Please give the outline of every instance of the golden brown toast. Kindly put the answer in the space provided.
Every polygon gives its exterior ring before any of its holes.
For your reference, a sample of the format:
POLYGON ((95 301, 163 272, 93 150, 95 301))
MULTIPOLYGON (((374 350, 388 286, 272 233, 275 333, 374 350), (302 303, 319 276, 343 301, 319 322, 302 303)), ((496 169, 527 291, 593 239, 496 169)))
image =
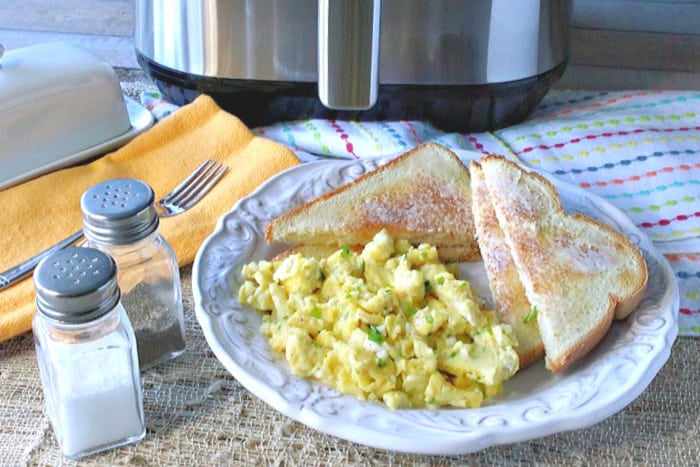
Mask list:
POLYGON ((544 354, 544 347, 532 309, 532 305, 528 300, 503 232, 498 223, 491 199, 480 165, 472 160, 469 168, 472 186, 473 209, 477 238, 493 299, 495 311, 500 321, 510 325, 518 343, 515 349, 520 359, 520 368, 522 369, 541 359, 544 354))
POLYGON ((636 308, 643 297, 648 275, 645 261, 637 248, 624 236, 603 223, 579 214, 569 215, 564 212, 556 190, 543 176, 523 170, 516 164, 498 156, 487 156, 481 160, 481 166, 500 227, 503 231, 528 299, 538 310, 537 323, 544 344, 546 367, 555 372, 568 368, 589 352, 606 334, 614 317, 624 318, 636 308))
POLYGON ((396 239, 405 239, 414 244, 429 243, 437 247, 443 261, 477 261, 480 257, 475 235, 471 204, 471 193, 468 169, 453 152, 438 144, 428 143, 412 149, 374 170, 364 174, 353 181, 329 192, 271 221, 266 227, 266 239, 269 243, 278 242, 297 244, 318 244, 335 246, 367 244, 379 230, 385 229, 396 239))

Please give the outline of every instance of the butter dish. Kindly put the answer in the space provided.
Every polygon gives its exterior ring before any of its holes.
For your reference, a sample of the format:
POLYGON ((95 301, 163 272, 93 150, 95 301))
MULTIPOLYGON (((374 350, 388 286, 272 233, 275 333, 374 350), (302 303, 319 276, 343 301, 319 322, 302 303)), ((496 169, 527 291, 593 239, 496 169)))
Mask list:
POLYGON ((115 72, 110 66, 87 51, 66 43, 54 42, 6 51, 0 58, 0 190, 45 173, 82 162, 117 148, 153 125, 153 117, 146 109, 124 95, 115 72))

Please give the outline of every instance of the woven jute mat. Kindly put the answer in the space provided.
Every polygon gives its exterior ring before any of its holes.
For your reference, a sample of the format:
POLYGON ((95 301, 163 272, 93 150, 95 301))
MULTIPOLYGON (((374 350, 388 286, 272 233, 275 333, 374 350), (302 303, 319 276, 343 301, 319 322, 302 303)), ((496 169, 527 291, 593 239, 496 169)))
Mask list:
MULTIPOLYGON (((283 416, 243 388, 224 368, 210 350, 195 318, 191 288, 191 268, 182 270, 188 349, 180 358, 143 374, 147 435, 140 443, 95 455, 80 461, 77 465, 376 465, 552 464, 700 465, 700 391, 697 358, 700 352, 700 339, 680 338, 675 344, 670 359, 645 392, 623 411, 590 428, 562 433, 531 441, 491 448, 469 455, 444 457, 403 454, 366 447, 323 434, 283 416)), ((0 465, 75 465, 62 457, 44 412, 43 398, 31 333, 0 344, 0 465)))
MULTIPOLYGON (((0 344, 0 465, 149 465, 432 465, 534 464, 547 465, 700 465, 700 366, 697 362, 700 354, 700 340, 686 337, 677 340, 666 365, 639 398, 619 413, 591 427, 510 445, 493 447, 470 455, 442 457, 403 454, 370 448, 317 432, 280 414, 243 388, 218 361, 209 348, 195 317, 191 288, 191 268, 181 270, 188 350, 176 360, 142 374, 148 435, 139 443, 92 456, 75 463, 62 457, 44 411, 44 403, 31 332, 0 344)), ((136 80, 123 85, 125 93, 136 99, 141 91, 153 89, 153 85, 142 80, 140 74, 136 80)))

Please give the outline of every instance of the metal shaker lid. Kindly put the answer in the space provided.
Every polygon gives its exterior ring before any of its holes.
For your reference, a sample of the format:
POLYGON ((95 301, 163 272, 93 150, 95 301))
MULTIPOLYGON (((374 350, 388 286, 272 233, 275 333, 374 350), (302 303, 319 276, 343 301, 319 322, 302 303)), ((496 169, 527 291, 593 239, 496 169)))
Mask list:
POLYGON ((140 180, 124 178, 105 181, 93 186, 84 193, 81 199, 81 208, 83 215, 83 230, 88 238, 105 243, 123 245, 139 240, 147 236, 157 229, 159 224, 159 218, 154 203, 154 192, 150 186, 140 180))
POLYGON ((34 272, 34 279, 37 309, 47 317, 60 322, 74 324, 83 323, 99 318, 111 310, 120 299, 120 290, 117 283, 115 261, 108 255, 94 248, 77 247, 57 251, 40 262, 34 272))

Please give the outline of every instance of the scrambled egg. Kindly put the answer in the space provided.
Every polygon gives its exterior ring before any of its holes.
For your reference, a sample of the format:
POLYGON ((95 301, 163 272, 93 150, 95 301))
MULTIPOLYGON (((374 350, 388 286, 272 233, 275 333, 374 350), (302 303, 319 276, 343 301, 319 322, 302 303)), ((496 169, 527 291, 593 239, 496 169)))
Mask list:
POLYGON ((386 231, 381 231, 359 254, 345 247, 322 259, 294 254, 275 262, 263 261, 246 264, 242 270, 244 281, 238 293, 241 303, 266 312, 261 328, 272 348, 284 354, 295 375, 319 380, 344 393, 368 400, 382 401, 391 409, 413 407, 479 407, 484 399, 500 391, 502 382, 518 371, 518 356, 514 350, 515 342, 509 326, 498 323, 494 313, 483 309, 468 282, 457 279, 447 266, 439 262, 436 248, 425 243, 415 248, 405 241, 394 241, 386 231))

